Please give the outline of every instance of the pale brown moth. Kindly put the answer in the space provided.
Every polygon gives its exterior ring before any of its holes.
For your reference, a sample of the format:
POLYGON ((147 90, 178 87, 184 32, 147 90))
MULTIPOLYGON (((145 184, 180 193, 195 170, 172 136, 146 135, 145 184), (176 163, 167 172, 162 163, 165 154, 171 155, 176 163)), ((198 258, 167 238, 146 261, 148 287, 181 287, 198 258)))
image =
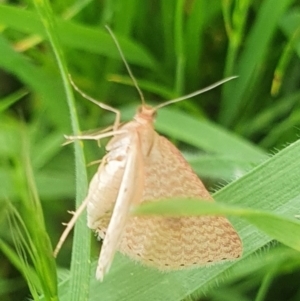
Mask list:
POLYGON ((196 198, 212 202, 212 198, 200 180, 175 146, 167 139, 156 132, 154 128, 154 118, 158 109, 169 104, 186 99, 207 91, 233 78, 228 78, 201 90, 180 98, 169 101, 155 107, 146 105, 141 91, 125 59, 121 49, 113 33, 108 28, 130 75, 141 97, 142 103, 132 121, 120 126, 120 112, 89 97, 75 87, 81 94, 102 108, 112 111, 116 114, 116 119, 111 131, 106 131, 91 135, 71 136, 65 137, 70 141, 81 139, 99 140, 105 137, 113 136, 106 147, 107 153, 103 158, 99 167, 90 184, 87 196, 68 224, 53 254, 57 254, 63 242, 83 210, 87 207, 87 221, 88 227, 95 231, 103 241, 95 277, 101 281, 108 271, 117 250, 142 264, 155 267, 161 270, 173 270, 199 266, 227 259, 235 259, 241 256, 242 250, 242 244, 239 236, 230 223, 225 217, 215 216, 170 217, 156 216, 139 217, 130 215, 130 209, 139 204, 169 198, 196 198))

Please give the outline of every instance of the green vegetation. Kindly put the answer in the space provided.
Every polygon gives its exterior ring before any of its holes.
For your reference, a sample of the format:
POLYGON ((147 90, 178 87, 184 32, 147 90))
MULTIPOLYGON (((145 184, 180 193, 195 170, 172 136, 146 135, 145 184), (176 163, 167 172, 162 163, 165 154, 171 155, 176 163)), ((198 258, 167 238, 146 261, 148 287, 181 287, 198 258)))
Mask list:
POLYGON ((296 216, 300 214, 300 144, 298 140, 300 121, 300 48, 300 2, 288 0, 152 1, 125 0, 103 1, 82 0, 52 1, 41 0, 23 1, 19 0, 0 5, 0 174, 0 299, 4 301, 17 300, 98 300, 215 300, 295 301, 300 299, 299 281, 300 271, 300 223, 296 216), (95 98, 120 110, 123 121, 130 120, 140 101, 112 39, 103 27, 107 24, 112 28, 147 100, 153 105, 200 89, 228 76, 238 75, 238 78, 204 94, 159 110, 156 125, 157 131, 166 136, 179 148, 201 178, 214 194, 217 204, 198 206, 192 201, 183 204, 180 199, 138 208, 136 214, 203 213, 228 215, 243 241, 244 251, 242 259, 192 270, 164 273, 144 267, 119 254, 115 258, 110 272, 101 284, 93 277, 100 245, 87 227, 85 213, 77 222, 74 233, 66 240, 57 259, 52 257, 52 250, 63 230, 61 223, 71 219, 66 210, 72 210, 81 203, 87 193, 88 181, 97 169, 97 164, 86 168, 87 163, 103 158, 105 141, 101 141, 101 148, 94 142, 75 143, 62 147, 64 135, 112 125, 114 114, 97 107, 73 91, 69 82, 68 73, 81 89, 95 98))

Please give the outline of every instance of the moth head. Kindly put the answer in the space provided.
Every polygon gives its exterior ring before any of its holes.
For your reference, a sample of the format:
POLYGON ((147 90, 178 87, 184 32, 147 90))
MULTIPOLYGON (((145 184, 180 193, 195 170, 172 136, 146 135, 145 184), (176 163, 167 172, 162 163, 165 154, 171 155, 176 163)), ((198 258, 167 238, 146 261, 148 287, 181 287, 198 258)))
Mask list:
POLYGON ((152 123, 154 121, 157 114, 157 110, 154 108, 150 106, 144 104, 144 105, 139 106, 136 114, 134 118, 134 119, 140 123, 147 123, 151 122, 152 123))

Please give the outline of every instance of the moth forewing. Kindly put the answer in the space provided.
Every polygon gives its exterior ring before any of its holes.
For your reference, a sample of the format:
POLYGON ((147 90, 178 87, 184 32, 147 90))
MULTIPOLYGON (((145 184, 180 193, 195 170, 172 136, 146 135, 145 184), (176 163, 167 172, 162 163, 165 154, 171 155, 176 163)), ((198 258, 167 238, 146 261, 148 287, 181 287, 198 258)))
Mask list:
MULTIPOLYGON (((195 267, 227 259, 236 259, 241 255, 242 249, 241 240, 229 221, 225 217, 209 216, 174 217, 170 218, 159 216, 147 216, 143 217, 131 217, 128 221, 120 247, 121 252, 146 265, 155 267, 162 270, 176 270, 188 267, 195 267)), ((152 148, 144 159, 145 181, 142 201, 152 202, 160 199, 173 198, 198 198, 212 202, 213 200, 208 191, 178 150, 170 141, 154 132, 155 136, 152 148)))
MULTIPOLYGON (((143 187, 143 161, 141 156, 140 143, 137 133, 135 131, 132 133, 128 133, 130 143, 126 147, 126 151, 124 154, 124 144, 114 150, 114 158, 110 158, 113 160, 125 160, 125 167, 118 191, 112 214, 105 234, 99 258, 96 274, 96 278, 101 281, 109 269, 115 254, 119 246, 129 216, 129 212, 132 205, 140 201, 142 197, 143 187)), ((91 220, 91 211, 89 215, 91 205, 100 200, 91 200, 88 207, 89 224, 91 220)), ((101 231, 101 227, 97 227, 96 231, 101 231)), ((113 186, 114 179, 109 183, 113 186)), ((112 160, 107 164, 113 164, 112 160)), ((108 185, 107 188, 111 188, 108 185)), ((91 192, 92 187, 90 189, 91 192)))

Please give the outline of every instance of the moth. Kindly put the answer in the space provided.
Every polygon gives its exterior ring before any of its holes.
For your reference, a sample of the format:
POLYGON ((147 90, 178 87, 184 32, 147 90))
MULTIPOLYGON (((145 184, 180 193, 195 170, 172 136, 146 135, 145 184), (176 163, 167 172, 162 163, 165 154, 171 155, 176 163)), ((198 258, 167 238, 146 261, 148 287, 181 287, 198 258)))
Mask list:
POLYGON ((121 125, 118 111, 87 96, 75 86, 76 90, 101 107, 116 113, 116 119, 112 130, 91 135, 73 136, 66 137, 70 142, 79 139, 99 140, 105 137, 112 137, 106 147, 107 154, 103 158, 96 173, 91 180, 87 196, 68 224, 58 244, 54 253, 57 254, 65 238, 75 223, 79 215, 87 208, 87 224, 103 241, 96 273, 96 278, 101 281, 109 269, 117 250, 133 259, 145 265, 155 267, 161 270, 176 270, 188 267, 195 267, 227 259, 236 259, 242 255, 242 244, 238 234, 230 223, 225 217, 217 216, 166 217, 162 216, 132 216, 130 212, 131 208, 145 202, 153 202, 161 199, 174 198, 196 198, 213 203, 213 199, 200 180, 175 146, 167 139, 156 132, 154 128, 154 121, 157 110, 163 106, 189 98, 209 90, 231 79, 226 79, 204 89, 154 107, 146 105, 141 91, 125 59, 121 49, 113 33, 108 28, 130 75, 142 99, 142 103, 132 121, 121 125))

